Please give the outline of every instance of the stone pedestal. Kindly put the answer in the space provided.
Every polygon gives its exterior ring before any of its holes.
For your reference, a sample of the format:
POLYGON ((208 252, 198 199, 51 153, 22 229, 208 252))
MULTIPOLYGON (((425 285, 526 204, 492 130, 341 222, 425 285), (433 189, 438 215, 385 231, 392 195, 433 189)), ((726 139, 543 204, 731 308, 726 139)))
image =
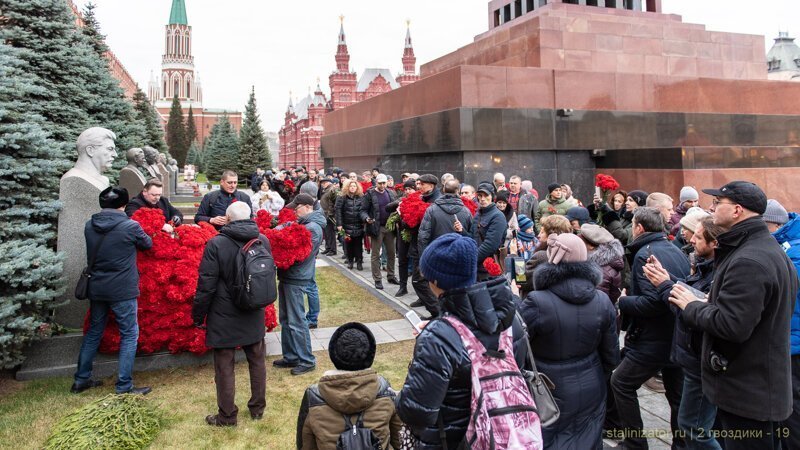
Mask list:
POLYGON ((172 195, 174 191, 171 184, 171 173, 164 164, 158 163, 156 167, 159 173, 160 177, 163 184, 163 191, 162 195, 168 198, 172 195))
POLYGON ((88 301, 76 300, 73 295, 75 286, 82 270, 87 265, 87 260, 84 231, 85 224, 93 214, 100 211, 99 200, 100 192, 108 186, 108 181, 105 177, 105 187, 100 179, 91 181, 81 176, 70 176, 70 171, 62 177, 60 184, 59 199, 62 204, 62 208, 59 214, 58 227, 57 250, 65 255, 64 270, 64 275, 67 282, 67 288, 62 300, 69 302, 63 306, 56 309, 55 322, 70 327, 81 328, 88 306, 88 301))
POLYGON ((146 181, 138 169, 126 167, 120 171, 119 180, 119 186, 125 188, 128 192, 130 198, 132 199, 142 191, 146 181))

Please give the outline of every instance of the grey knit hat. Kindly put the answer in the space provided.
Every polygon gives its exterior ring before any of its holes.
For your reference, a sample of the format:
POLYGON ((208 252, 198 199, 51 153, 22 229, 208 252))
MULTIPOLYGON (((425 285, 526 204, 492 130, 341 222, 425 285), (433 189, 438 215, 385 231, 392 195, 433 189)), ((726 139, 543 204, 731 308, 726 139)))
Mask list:
POLYGON ((764 221, 777 224, 782 225, 788 222, 789 218, 787 210, 775 199, 768 199, 767 204, 766 211, 764 212, 763 217, 764 221))
POLYGON ((695 201, 699 199, 699 195, 698 191, 694 188, 690 186, 684 186, 680 192, 679 199, 680 203, 682 203, 691 200, 695 201))

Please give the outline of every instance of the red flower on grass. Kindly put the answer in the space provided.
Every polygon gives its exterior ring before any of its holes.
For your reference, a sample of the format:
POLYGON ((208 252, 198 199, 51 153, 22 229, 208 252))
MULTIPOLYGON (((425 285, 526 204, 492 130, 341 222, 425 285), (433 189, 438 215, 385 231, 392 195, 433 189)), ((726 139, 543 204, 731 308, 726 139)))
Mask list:
POLYGON ((502 271, 498 263, 491 257, 487 257, 483 262, 482 265, 487 272, 491 276, 498 276, 502 274, 502 271))

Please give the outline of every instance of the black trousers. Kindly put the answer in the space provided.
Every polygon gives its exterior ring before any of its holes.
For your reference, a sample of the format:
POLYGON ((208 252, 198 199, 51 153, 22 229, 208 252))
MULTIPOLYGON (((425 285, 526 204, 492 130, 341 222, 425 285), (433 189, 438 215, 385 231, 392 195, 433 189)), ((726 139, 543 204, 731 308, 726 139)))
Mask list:
POLYGON ((325 244, 325 248, 324 252, 330 252, 334 254, 336 253, 336 227, 334 221, 330 218, 326 218, 326 226, 323 231, 323 235, 325 244))
POLYGON ((775 450, 782 449, 780 439, 787 437, 792 431, 782 427, 781 423, 769 421, 764 422, 742 417, 718 408, 717 413, 717 419, 720 425, 719 434, 717 440, 721 442, 725 450, 775 450))
POLYGON ((670 406, 671 414, 672 448, 683 448, 685 443, 680 436, 677 417, 682 394, 683 380, 682 368, 676 367, 664 367, 660 365, 643 364, 633 360, 629 357, 624 357, 612 375, 610 384, 613 392, 620 427, 625 437, 623 446, 627 450, 638 449, 642 450, 648 448, 646 436, 649 430, 644 430, 638 398, 637 390, 649 379, 661 371, 666 397, 670 406))
POLYGON ((429 287, 428 282, 421 273, 419 267, 419 258, 414 258, 412 281, 412 286, 419 299, 430 314, 432 318, 440 316, 440 309, 438 300, 429 287))
MULTIPOLYGON (((235 348, 214 348, 213 353, 219 420, 225 423, 234 425, 237 421, 238 409, 235 403, 235 348)), ((265 357, 266 347, 263 339, 253 344, 242 347, 247 359, 250 379, 251 396, 247 404, 251 415, 262 415, 266 405, 266 364, 265 357)))
POLYGON ((398 261, 398 275, 400 286, 407 286, 408 276, 408 267, 410 243, 403 241, 399 228, 396 232, 396 242, 398 261))
POLYGON ((363 243, 364 239, 363 235, 356 237, 351 237, 349 243, 345 238, 345 244, 344 244, 348 262, 363 262, 363 243))

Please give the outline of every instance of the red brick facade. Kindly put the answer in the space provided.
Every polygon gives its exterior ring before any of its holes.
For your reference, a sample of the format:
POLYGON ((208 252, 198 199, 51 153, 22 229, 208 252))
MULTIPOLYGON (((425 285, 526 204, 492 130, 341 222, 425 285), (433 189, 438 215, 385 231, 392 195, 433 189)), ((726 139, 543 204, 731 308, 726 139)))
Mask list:
POLYGON ((285 116, 285 121, 279 132, 279 158, 278 163, 279 167, 301 166, 318 169, 324 167, 321 155, 321 139, 324 134, 324 118, 327 113, 334 111, 412 83, 419 79, 415 67, 416 63, 409 29, 407 32, 402 60, 403 72, 394 78, 388 69, 374 68, 365 69, 359 80, 356 73, 350 71, 349 64, 350 57, 342 24, 338 37, 337 50, 335 57, 336 69, 329 77, 331 99, 327 100, 318 83, 315 92, 293 104, 291 94, 285 116))

